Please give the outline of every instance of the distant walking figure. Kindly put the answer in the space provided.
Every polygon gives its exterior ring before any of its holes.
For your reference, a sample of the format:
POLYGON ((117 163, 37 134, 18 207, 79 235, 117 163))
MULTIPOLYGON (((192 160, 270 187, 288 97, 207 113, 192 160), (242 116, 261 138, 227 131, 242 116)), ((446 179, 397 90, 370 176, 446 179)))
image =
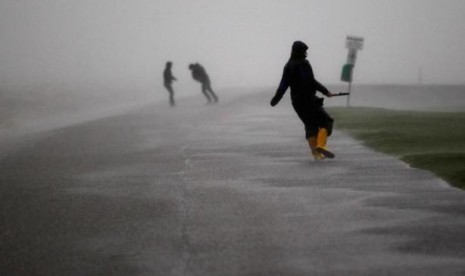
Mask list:
POLYGON ((201 83, 201 88, 203 93, 207 99, 209 104, 210 103, 211 103, 213 98, 214 103, 218 102, 218 98, 217 96, 212 89, 209 77, 205 70, 203 66, 198 63, 194 63, 196 64, 191 64, 190 63, 189 68, 191 71, 193 79, 201 83))
POLYGON ((331 135, 333 123, 333 120, 323 107, 323 98, 316 97, 316 90, 328 97, 334 96, 330 91, 315 79, 312 68, 308 60, 306 59, 308 46, 304 43, 300 41, 295 41, 292 46, 291 56, 284 68, 282 78, 275 95, 270 102, 271 106, 275 106, 282 98, 288 87, 290 87, 292 104, 294 109, 299 117, 305 125, 305 135, 315 160, 327 158, 333 158, 336 156, 326 148, 327 137, 331 135))
POLYGON ((176 80, 177 80, 172 74, 171 70, 172 66, 172 62, 171 61, 167 61, 166 64, 163 75, 164 79, 164 85, 165 87, 168 91, 170 95, 169 101, 170 99, 170 105, 173 106, 175 105, 174 94, 174 92, 172 86, 172 82, 176 80))

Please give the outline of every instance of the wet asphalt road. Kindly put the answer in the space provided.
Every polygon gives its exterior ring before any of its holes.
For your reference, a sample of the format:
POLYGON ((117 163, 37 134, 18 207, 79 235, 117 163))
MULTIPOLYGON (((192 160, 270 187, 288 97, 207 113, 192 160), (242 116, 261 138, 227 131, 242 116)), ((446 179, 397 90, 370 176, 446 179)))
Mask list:
POLYGON ((224 96, 219 105, 205 105, 198 99, 185 100, 172 110, 163 103, 121 115, 27 136, 3 153, 0 160, 0 204, 1 210, 0 275, 423 275, 465 275, 465 193, 449 186, 428 172, 414 169, 395 159, 372 151, 337 130, 330 139, 330 146, 337 155, 335 160, 315 162, 310 157, 303 135, 303 128, 286 100, 275 108, 268 106, 270 92, 235 98, 224 96))

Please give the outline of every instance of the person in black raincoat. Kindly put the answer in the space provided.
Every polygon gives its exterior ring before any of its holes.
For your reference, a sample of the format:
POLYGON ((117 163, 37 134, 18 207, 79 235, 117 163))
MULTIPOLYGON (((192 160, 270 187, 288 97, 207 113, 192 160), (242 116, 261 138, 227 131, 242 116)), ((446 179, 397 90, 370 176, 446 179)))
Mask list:
POLYGON ((168 91, 170 95, 169 99, 170 101, 170 105, 173 106, 175 105, 174 94, 174 92, 172 86, 172 82, 176 80, 176 79, 172 74, 171 70, 172 66, 172 62, 171 61, 167 61, 165 67, 163 74, 164 80, 164 85, 165 87, 168 91))
POLYGON ((279 103, 289 86, 291 91, 291 97, 292 105, 298 116, 304 124, 305 128, 305 136, 315 159, 333 158, 336 156, 326 148, 327 137, 332 133, 333 120, 323 107, 323 98, 316 97, 316 90, 328 97, 334 96, 329 90, 315 79, 312 67, 306 58, 308 46, 304 43, 300 41, 295 41, 292 46, 292 50, 290 58, 284 68, 283 75, 276 93, 272 99, 270 105, 274 106, 279 103))
POLYGON ((217 96, 211 87, 211 83, 208 75, 205 70, 203 66, 198 63, 194 63, 196 64, 191 64, 190 63, 189 68, 191 71, 193 79, 201 83, 201 88, 203 93, 207 99, 208 103, 212 103, 212 98, 215 103, 219 101, 217 96))

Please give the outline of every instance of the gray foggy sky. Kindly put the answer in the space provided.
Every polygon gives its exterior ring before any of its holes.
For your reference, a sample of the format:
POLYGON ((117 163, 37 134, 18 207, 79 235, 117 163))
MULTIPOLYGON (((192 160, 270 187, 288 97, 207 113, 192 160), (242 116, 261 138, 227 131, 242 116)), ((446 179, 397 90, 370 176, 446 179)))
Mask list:
POLYGON ((313 65, 317 78, 326 83, 339 83, 340 72, 348 54, 344 46, 346 34, 365 37, 364 49, 359 53, 355 70, 355 81, 361 83, 417 83, 419 66, 423 68, 424 83, 465 83, 465 1, 461 0, 263 0, 168 0, 164 1, 150 0, 0 0, 0 84, 28 82, 100 83, 161 85, 161 75, 166 59, 174 62, 173 73, 183 82, 191 81, 187 65, 195 60, 205 65, 216 87, 247 86, 277 86, 293 40, 301 39, 310 46, 309 59, 313 65))

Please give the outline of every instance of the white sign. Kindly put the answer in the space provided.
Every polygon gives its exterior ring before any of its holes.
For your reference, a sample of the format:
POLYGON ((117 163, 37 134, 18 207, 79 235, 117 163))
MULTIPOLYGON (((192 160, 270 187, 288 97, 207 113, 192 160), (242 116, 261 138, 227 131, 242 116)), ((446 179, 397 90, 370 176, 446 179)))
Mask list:
POLYGON ((363 46, 364 38, 362 37, 351 36, 347 36, 346 41, 346 48, 356 50, 362 50, 363 48, 363 46))
POLYGON ((357 50, 355 49, 350 48, 348 52, 348 54, 346 64, 356 65, 355 64, 357 56, 357 50))

